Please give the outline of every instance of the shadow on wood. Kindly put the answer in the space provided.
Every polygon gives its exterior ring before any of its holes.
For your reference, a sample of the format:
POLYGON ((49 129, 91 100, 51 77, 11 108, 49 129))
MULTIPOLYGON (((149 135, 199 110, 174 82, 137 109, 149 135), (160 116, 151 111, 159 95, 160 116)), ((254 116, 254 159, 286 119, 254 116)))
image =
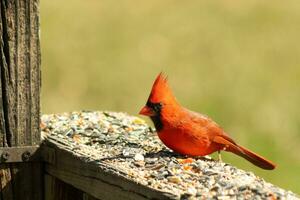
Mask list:
MULTIPOLYGON (((42 162, 33 162, 29 161, 24 163, 18 162, 20 163, 2 163, 0 166, 1 191, 1 199, 6 200, 18 199, 23 200, 39 200, 43 198, 43 190, 41 186, 43 185, 43 177, 39 174, 42 174, 42 162), (37 185, 39 187, 33 187, 37 185)), ((40 157, 40 153, 36 151, 36 154, 32 157, 40 157)), ((37 160, 36 158, 33 159, 37 160)))

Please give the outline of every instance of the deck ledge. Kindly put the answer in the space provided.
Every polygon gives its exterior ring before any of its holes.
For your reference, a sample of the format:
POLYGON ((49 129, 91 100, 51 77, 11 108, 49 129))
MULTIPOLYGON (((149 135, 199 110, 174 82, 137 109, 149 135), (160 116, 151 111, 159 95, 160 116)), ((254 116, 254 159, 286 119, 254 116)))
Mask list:
POLYGON ((195 159, 191 162, 185 162, 184 157, 174 154, 164 147, 157 138, 155 133, 140 119, 123 113, 105 112, 74 112, 54 115, 43 115, 41 125, 44 140, 42 145, 44 158, 46 162, 45 172, 99 199, 196 199, 207 198, 230 199, 234 197, 249 198, 276 198, 298 199, 297 195, 289 191, 284 190, 266 182, 252 173, 238 169, 228 164, 216 162, 208 158, 201 158, 195 159))

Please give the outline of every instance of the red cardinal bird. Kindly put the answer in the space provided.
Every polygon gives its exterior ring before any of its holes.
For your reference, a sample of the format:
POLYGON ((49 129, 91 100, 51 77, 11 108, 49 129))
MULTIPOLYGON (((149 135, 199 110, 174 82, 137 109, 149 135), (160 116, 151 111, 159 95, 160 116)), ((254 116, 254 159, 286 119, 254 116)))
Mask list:
POLYGON ((149 116, 153 122, 161 141, 168 147, 174 151, 181 154, 191 156, 204 156, 217 151, 219 152, 222 150, 231 152, 244 158, 255 165, 264 169, 271 170, 275 168, 275 164, 259 155, 239 145, 212 120, 204 115, 191 111, 181 106, 173 95, 171 90, 168 85, 166 78, 160 73, 154 82, 151 93, 145 106, 141 110, 139 114, 149 116))

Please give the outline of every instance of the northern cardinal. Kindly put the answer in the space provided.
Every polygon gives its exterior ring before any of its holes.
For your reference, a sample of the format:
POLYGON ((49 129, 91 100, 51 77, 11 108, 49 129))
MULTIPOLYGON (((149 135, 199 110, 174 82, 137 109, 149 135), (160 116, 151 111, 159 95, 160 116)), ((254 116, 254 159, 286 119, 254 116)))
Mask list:
POLYGON ((260 168, 271 170, 275 168, 275 164, 259 155, 239 145, 226 133, 222 129, 219 125, 209 118, 201 114, 188 110, 180 105, 174 96, 167 82, 167 79, 161 72, 157 77, 153 85, 150 95, 146 104, 139 113, 150 117, 153 122, 160 140, 169 148, 180 154, 191 156, 204 156, 217 151, 219 152, 222 150, 231 152, 244 158, 260 168))

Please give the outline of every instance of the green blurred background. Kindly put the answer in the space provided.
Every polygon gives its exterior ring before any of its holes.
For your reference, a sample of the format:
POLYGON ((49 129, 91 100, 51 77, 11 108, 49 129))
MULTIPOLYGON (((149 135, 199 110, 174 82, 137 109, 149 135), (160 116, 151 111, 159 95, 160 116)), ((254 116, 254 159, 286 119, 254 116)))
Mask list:
POLYGON ((131 0, 119 1, 101 0, 73 1, 41 0, 41 11, 42 79, 42 113, 53 113, 85 109, 92 110, 105 110, 122 111, 136 115, 147 99, 154 79, 160 71, 164 71, 169 77, 170 84, 180 102, 191 109, 208 115, 216 121, 241 144, 265 156, 278 164, 276 171, 264 171, 231 154, 223 153, 224 160, 246 170, 251 170, 268 181, 287 189, 300 193, 300 111, 299 107, 300 97, 300 3, 295 0, 286 2, 278 1, 214 1, 210 0, 198 1, 137 1, 131 0))

